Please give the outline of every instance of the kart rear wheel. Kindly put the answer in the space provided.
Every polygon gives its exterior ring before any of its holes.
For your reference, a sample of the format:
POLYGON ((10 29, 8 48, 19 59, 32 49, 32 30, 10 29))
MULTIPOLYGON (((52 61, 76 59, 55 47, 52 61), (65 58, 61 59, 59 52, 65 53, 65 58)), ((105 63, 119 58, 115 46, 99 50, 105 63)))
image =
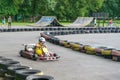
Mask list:
POLYGON ((19 53, 22 58, 24 56, 22 55, 24 51, 22 49, 19 53))

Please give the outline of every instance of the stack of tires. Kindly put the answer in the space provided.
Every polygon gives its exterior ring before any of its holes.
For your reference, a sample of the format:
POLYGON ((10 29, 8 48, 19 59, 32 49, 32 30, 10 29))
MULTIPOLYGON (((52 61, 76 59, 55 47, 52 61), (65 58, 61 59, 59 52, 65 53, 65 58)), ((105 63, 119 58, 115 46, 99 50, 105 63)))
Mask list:
POLYGON ((95 48, 96 56, 102 56, 102 52, 101 54, 102 50, 103 50, 108 47, 100 46, 95 48))
MULTIPOLYGON (((13 66, 17 66, 21 64, 17 61, 15 61, 11 59, 6 58, 1 56, 0 59, 0 76, 4 78, 6 78, 7 77, 8 67, 13 66)), ((12 78, 9 80, 13 80, 13 77, 11 76, 8 78, 12 78)))
POLYGON ((37 75, 31 75, 27 77, 26 80, 56 80, 51 76, 45 75, 41 76, 37 75))
POLYGON ((112 50, 112 60, 116 61, 120 61, 120 50, 112 50))
POLYGON ((66 40, 60 40, 59 43, 60 46, 64 46, 64 43, 68 41, 66 40))
POLYGON ((39 70, 31 69, 26 69, 22 70, 17 70, 15 73, 15 79, 18 80, 25 80, 28 76, 33 75, 43 75, 43 72, 39 70))
MULTIPOLYGON (((17 71, 26 70, 30 70, 32 68, 25 66, 19 65, 13 66, 13 65, 9 67, 8 66, 7 72, 5 73, 7 73, 6 77, 7 79, 11 78, 16 79, 17 75, 16 77, 16 73, 17 71)), ((20 80, 22 78, 21 76, 20 80)))
POLYGON ((1 77, 5 80, 53 80, 55 79, 51 76, 45 75, 43 75, 43 72, 39 70, 33 69, 30 67, 26 66, 22 66, 20 63, 20 62, 10 59, 0 56, 0 77, 1 77))
MULTIPOLYGON (((89 45, 81 44, 77 42, 72 42, 65 40, 61 40, 58 38, 54 36, 52 37, 48 40, 48 41, 54 44, 60 45, 66 47, 66 48, 70 48, 74 50, 89 54, 94 55, 100 56, 105 58, 110 59, 117 61, 120 61, 120 50, 116 50, 115 48, 107 46, 106 48, 106 46, 98 45, 89 45)), ((100 30, 105 31, 107 31, 107 28, 100 28, 100 30)), ((96 30, 98 30, 97 28, 96 30)), ((109 28, 108 30, 110 30, 109 28)))
POLYGON ((70 43, 72 42, 64 41, 63 43, 64 47, 69 48, 71 47, 70 43))
POLYGON ((112 48, 104 48, 106 49, 102 50, 101 54, 102 54, 104 58, 112 59, 112 50, 115 50, 112 48))
POLYGON ((84 47, 85 50, 87 54, 89 54, 94 55, 95 53, 95 47, 88 45, 84 47))
POLYGON ((80 51, 80 47, 82 44, 74 42, 69 44, 71 45, 71 49, 78 51, 80 51))

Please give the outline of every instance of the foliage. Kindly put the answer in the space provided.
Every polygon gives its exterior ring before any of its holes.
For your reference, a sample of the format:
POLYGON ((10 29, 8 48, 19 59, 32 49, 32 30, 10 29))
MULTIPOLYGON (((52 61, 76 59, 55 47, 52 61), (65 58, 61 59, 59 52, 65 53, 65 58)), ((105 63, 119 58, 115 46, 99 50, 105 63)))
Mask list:
POLYGON ((102 11, 109 13, 110 17, 119 17, 120 16, 119 12, 120 14, 120 0, 105 0, 105 2, 103 4, 101 9, 99 10, 102 11))
POLYGON ((21 16, 22 18, 23 19, 27 17, 38 18, 40 18, 42 16, 55 16, 60 20, 66 21, 75 20, 75 18, 79 17, 80 16, 91 16, 92 13, 97 12, 105 12, 109 13, 111 17, 116 17, 120 16, 119 12, 120 8, 120 0, 0 0, 0 15, 2 16, 6 16, 13 15, 15 17, 21 16))
POLYGON ((19 5, 20 4, 22 4, 23 0, 0 0, 0 13, 4 14, 5 15, 14 15, 18 13, 19 5))

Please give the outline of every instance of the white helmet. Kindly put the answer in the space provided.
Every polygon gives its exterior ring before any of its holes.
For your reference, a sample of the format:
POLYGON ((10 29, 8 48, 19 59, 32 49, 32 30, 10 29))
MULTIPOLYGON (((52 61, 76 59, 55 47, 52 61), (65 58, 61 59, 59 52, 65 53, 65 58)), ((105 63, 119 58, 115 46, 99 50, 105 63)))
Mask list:
POLYGON ((45 42, 46 41, 45 38, 41 37, 39 38, 39 42, 45 42))

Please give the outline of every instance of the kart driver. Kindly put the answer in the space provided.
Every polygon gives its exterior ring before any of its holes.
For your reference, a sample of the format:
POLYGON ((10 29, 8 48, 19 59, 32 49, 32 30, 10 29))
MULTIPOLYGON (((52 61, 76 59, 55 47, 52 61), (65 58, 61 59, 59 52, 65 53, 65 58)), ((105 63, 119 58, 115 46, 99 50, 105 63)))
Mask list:
POLYGON ((44 39, 46 38, 40 37, 37 44, 36 43, 35 49, 35 53, 39 56, 49 56, 49 55, 46 45, 44 44, 46 40, 44 39))

